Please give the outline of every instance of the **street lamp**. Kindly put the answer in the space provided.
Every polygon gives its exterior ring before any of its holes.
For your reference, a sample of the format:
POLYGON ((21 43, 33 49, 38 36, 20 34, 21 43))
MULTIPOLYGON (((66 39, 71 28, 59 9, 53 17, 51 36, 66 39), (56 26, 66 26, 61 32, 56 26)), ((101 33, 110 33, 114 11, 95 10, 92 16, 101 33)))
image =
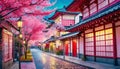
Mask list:
MULTIPOLYGON (((21 29, 22 27, 22 25, 21 16, 17 23, 17 25, 19 29, 19 38, 22 39, 21 29)), ((21 50, 20 44, 19 42, 19 69, 21 69, 21 64, 20 59, 21 55, 21 51, 20 48, 21 50)))
POLYGON ((19 31, 22 27, 22 23, 21 18, 19 21, 18 19, 17 25, 19 29, 19 31))
POLYGON ((24 44, 27 42, 23 41, 23 45, 24 44))
POLYGON ((21 39, 23 37, 21 33, 20 32, 19 37, 21 39))

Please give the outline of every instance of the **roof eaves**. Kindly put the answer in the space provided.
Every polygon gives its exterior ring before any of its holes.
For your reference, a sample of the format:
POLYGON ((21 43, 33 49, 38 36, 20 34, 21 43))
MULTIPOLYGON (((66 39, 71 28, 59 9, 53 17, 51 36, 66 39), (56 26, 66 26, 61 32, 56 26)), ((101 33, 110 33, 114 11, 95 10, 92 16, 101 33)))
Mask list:
POLYGON ((118 4, 114 6, 109 8, 102 11, 97 14, 90 17, 89 18, 82 21, 77 24, 74 25, 66 29, 67 30, 69 30, 81 25, 93 20, 103 16, 112 12, 120 9, 120 3, 116 3, 118 4))
POLYGON ((70 33, 60 36, 59 39, 63 39, 75 36, 79 34, 81 32, 74 32, 70 33))

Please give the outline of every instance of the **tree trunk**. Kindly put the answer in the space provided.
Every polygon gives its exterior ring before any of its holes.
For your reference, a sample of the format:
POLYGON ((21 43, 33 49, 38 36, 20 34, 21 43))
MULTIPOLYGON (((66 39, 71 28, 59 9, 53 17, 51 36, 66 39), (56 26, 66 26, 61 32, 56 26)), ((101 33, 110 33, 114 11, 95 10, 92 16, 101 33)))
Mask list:
POLYGON ((25 59, 27 59, 27 46, 28 44, 25 45, 26 49, 25 54, 25 59))

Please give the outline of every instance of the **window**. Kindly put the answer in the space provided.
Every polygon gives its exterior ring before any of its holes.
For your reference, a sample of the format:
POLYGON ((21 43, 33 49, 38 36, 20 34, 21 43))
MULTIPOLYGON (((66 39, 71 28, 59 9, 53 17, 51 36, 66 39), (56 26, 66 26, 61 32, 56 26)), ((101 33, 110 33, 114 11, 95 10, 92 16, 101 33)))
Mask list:
POLYGON ((111 3, 115 1, 116 0, 109 0, 109 3, 111 3))
POLYGON ((73 20, 68 20, 64 19, 62 22, 63 27, 64 26, 67 26, 74 25, 75 21, 73 20))
POLYGON ((97 11, 97 5, 94 3, 90 5, 90 14, 91 14, 97 11))
POLYGON ((98 9, 100 9, 107 5, 108 5, 108 0, 98 0, 98 9))
POLYGON ((113 57, 113 40, 112 29, 110 28, 111 29, 100 30, 102 31, 97 31, 95 32, 96 40, 96 56, 102 56, 109 57, 113 57))
POLYGON ((86 34, 85 35, 85 42, 86 48, 85 46, 86 54, 87 55, 94 55, 94 38, 93 40, 94 36, 93 38, 93 33, 88 33, 86 34))
POLYGON ((83 12, 83 16, 84 18, 88 16, 89 16, 89 9, 87 8, 85 8, 83 12))
MULTIPOLYGON (((91 31, 90 29, 85 31, 85 55, 89 55, 94 56, 94 51, 95 53, 96 51, 96 56, 109 57, 113 57, 113 32, 111 26, 112 28, 111 24, 108 29, 108 26, 105 30, 104 27, 105 26, 102 26, 95 28, 95 32, 91 31), (96 48, 96 50, 95 52, 94 48, 96 48), (95 35, 95 39, 94 41, 94 37, 95 35), (96 44, 96 47, 95 46, 94 44, 96 44)), ((107 26, 109 25, 104 25, 107 26)))
POLYGON ((92 3, 96 0, 91 0, 90 3, 92 3))
POLYGON ((3 58, 4 62, 11 60, 9 59, 12 59, 12 33, 11 33, 8 31, 4 29, 3 30, 2 34, 3 33, 2 37, 3 35, 3 54, 4 60, 3 58))

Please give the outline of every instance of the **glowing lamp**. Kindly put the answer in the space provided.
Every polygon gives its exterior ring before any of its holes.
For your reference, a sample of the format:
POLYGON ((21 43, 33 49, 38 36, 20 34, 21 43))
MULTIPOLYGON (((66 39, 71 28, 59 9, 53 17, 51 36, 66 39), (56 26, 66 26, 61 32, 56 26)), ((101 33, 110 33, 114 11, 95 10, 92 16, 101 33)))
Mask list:
POLYGON ((23 41, 23 45, 24 44, 27 42, 23 41))
POLYGON ((22 34, 20 34, 19 37, 22 38, 22 34))
POLYGON ((22 21, 20 19, 17 23, 17 25, 20 29, 22 26, 22 21))

